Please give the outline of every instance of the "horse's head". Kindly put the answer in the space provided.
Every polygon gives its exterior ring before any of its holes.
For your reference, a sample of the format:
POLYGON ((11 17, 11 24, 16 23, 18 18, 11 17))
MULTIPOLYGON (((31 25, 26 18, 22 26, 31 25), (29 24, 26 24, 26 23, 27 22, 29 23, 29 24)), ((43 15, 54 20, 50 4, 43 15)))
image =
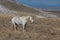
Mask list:
POLYGON ((29 20, 31 23, 34 23, 33 17, 31 16, 24 16, 24 17, 28 23, 29 20))
POLYGON ((34 23, 33 17, 30 16, 30 19, 31 23, 34 23))

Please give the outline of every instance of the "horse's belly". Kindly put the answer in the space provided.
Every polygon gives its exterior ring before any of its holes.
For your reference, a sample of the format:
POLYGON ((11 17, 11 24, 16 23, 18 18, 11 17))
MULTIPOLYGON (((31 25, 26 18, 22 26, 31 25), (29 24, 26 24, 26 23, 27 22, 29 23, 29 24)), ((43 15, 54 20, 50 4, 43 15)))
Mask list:
POLYGON ((23 22, 20 20, 15 20, 15 23, 20 24, 23 22))
POLYGON ((21 22, 16 22, 17 24, 21 24, 21 22))

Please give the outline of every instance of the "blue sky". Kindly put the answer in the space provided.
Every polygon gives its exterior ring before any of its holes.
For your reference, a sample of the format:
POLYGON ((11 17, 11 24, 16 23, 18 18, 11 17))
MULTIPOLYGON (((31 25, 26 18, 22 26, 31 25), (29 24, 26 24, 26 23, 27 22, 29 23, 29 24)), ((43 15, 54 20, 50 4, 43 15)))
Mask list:
POLYGON ((28 5, 32 7, 41 8, 60 8, 60 0, 17 0, 17 2, 21 2, 20 3, 28 5))

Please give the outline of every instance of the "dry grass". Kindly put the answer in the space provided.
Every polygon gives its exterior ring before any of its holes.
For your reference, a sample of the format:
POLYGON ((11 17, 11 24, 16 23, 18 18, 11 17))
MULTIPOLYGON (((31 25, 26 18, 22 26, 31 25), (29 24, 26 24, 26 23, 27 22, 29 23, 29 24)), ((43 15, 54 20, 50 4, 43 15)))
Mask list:
POLYGON ((22 32, 22 27, 19 27, 22 25, 19 25, 18 30, 17 32, 14 31, 12 27, 11 20, 12 16, 13 17, 12 13, 11 15, 6 14, 8 15, 2 14, 0 14, 0 40, 60 40, 60 18, 40 18, 42 19, 35 18, 35 23, 33 24, 30 23, 27 25, 26 32, 22 32))

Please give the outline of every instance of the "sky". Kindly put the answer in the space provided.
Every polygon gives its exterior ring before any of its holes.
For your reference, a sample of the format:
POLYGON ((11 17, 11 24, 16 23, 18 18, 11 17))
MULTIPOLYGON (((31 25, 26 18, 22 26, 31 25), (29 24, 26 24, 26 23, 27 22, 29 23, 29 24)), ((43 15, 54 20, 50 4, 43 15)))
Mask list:
POLYGON ((60 8, 60 0, 17 0, 17 2, 28 5, 29 6, 36 8, 60 8))

